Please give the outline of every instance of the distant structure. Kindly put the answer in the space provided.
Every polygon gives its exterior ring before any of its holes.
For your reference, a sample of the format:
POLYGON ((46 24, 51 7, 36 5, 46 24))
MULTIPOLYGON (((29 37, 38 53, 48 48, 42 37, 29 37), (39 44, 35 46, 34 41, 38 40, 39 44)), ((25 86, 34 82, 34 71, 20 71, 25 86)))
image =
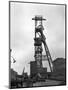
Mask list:
MULTIPOLYGON (((11 57, 13 61, 14 64, 16 61, 14 57, 12 55, 11 57)), ((11 56, 12 49, 10 49, 10 54, 11 56)))
POLYGON ((43 30, 44 30, 43 24, 42 21, 47 20, 43 18, 42 16, 39 16, 39 15, 34 17, 34 18, 32 18, 32 20, 35 20, 35 38, 34 37, 35 55, 34 56, 35 57, 35 61, 34 62, 31 62, 31 70, 30 71, 31 71, 31 74, 34 73, 41 75, 41 73, 43 73, 43 72, 47 71, 46 68, 45 69, 43 68, 42 63, 43 60, 48 60, 49 63, 50 69, 51 72, 53 72, 53 64, 52 64, 52 59, 47 44, 46 44, 46 39, 43 33, 43 30), (42 55, 42 52, 43 52, 42 44, 44 45, 45 51, 46 52, 45 55, 42 55), (34 69, 35 69, 35 70, 34 69), (35 72, 34 72, 35 71, 35 72))

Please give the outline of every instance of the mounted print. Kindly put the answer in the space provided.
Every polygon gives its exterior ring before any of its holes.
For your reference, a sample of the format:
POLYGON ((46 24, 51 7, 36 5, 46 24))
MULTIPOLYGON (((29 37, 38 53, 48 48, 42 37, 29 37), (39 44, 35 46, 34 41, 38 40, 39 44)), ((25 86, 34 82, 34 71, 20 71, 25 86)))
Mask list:
POLYGON ((13 1, 9 1, 9 88, 13 89, 18 88, 38 87, 55 86, 67 85, 66 84, 66 6, 65 4, 45 3, 31 2, 13 1))

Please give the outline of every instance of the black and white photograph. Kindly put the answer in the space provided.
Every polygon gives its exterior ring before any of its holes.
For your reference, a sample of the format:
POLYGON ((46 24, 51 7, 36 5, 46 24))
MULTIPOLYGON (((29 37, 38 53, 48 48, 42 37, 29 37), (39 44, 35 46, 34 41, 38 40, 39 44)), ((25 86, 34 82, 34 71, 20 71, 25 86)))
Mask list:
POLYGON ((21 2, 9 1, 9 85, 11 89, 21 88, 25 88, 42 87, 61 86, 66 85, 66 4, 47 3, 35 2, 21 2))

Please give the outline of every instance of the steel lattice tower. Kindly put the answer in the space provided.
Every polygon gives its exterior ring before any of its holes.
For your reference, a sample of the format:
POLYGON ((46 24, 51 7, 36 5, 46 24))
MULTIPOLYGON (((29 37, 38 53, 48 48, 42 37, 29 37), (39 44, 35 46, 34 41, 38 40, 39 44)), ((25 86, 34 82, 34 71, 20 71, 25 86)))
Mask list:
POLYGON ((45 20, 47 19, 45 19, 41 16, 34 16, 36 17, 31 19, 34 20, 35 20, 35 36, 34 40, 35 52, 35 60, 37 64, 37 68, 39 69, 42 68, 42 64, 43 58, 44 57, 44 61, 46 57, 47 59, 48 60, 51 72, 53 72, 53 67, 52 60, 48 47, 46 43, 46 39, 43 33, 44 27, 43 29, 42 21, 45 20), (44 46, 46 54, 45 56, 42 55, 43 50, 42 45, 43 43, 44 45, 44 46))

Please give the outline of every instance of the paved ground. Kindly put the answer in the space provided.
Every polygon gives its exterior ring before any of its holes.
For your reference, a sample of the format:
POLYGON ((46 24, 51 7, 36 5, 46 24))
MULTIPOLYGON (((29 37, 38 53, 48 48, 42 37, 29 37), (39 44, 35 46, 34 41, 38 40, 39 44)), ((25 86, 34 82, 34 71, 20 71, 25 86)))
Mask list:
POLYGON ((61 81, 51 80, 47 80, 44 82, 37 82, 32 85, 35 86, 43 86, 56 85, 60 85, 61 83, 61 81))
POLYGON ((47 80, 49 79, 46 80, 42 82, 40 81, 41 82, 32 83, 34 84, 30 83, 32 84, 27 83, 23 83, 22 86, 19 82, 17 86, 12 86, 12 88, 18 88, 29 87, 33 87, 34 85, 34 87, 38 86, 36 87, 41 86, 52 86, 61 85, 62 82, 61 81, 53 80, 47 80))

